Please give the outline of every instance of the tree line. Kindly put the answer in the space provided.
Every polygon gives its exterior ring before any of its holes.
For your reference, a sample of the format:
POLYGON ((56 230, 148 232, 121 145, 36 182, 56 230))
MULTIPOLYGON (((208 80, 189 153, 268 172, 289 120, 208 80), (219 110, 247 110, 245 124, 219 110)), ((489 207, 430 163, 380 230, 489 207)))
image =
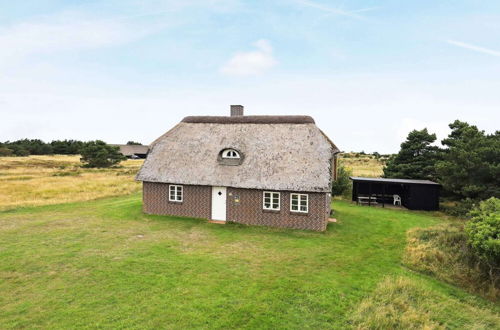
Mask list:
POLYGON ((391 178, 425 179, 435 181, 442 185, 444 197, 454 200, 459 200, 469 205, 475 202, 493 197, 500 198, 500 131, 488 135, 476 126, 457 120, 449 125, 451 132, 448 137, 441 141, 442 147, 435 145, 437 139, 435 134, 429 133, 427 129, 413 130, 402 144, 400 151, 389 159, 384 170, 384 177, 391 178))
MULTIPOLYGON (((119 147, 106 144, 104 141, 99 140, 86 142, 75 140, 55 140, 49 143, 46 143, 39 139, 24 139, 11 142, 7 141, 0 144, 0 156, 18 156, 41 155, 51 155, 55 154, 66 155, 81 155, 80 161, 87 167, 99 167, 101 168, 114 166, 127 158, 120 153, 119 147)), ((139 142, 129 141, 127 145, 142 145, 139 142)))
MULTIPOLYGON (((90 141, 86 142, 82 141, 69 139, 63 140, 54 140, 47 143, 39 139, 19 139, 21 140, 0 142, 0 156, 18 156, 41 155, 51 155, 55 154, 66 155, 76 155, 81 154, 83 148, 90 143, 94 143, 98 141, 90 141)), ((133 145, 139 145, 142 143, 130 141, 126 144, 133 145)))

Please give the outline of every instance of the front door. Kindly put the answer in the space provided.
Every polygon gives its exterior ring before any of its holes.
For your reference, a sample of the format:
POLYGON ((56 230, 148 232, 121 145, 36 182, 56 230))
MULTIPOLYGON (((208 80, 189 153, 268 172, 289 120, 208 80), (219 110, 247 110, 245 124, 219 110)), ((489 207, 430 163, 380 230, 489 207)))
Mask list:
POLYGON ((226 202, 227 198, 226 194, 227 192, 227 188, 225 187, 212 187, 212 220, 226 221, 226 202))

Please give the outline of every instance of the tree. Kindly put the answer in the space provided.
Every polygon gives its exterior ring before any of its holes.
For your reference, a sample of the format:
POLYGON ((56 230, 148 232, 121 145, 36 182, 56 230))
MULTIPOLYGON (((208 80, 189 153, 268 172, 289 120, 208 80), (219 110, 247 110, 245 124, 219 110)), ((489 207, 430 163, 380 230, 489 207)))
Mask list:
POLYGON ((82 147, 84 143, 80 141, 74 140, 55 140, 51 142, 51 145, 55 154, 66 154, 70 155, 79 154, 82 147))
POLYGON ((495 270, 498 270, 500 265, 500 199, 493 197, 480 203, 478 207, 474 208, 470 213, 471 219, 465 224, 465 231, 467 235, 469 244, 477 255, 488 265, 490 278, 493 281, 495 270))
POLYGON ((453 130, 448 137, 441 142, 447 148, 443 150, 442 159, 436 165, 437 173, 444 188, 460 199, 470 198, 483 200, 492 197, 499 197, 500 193, 500 134, 498 131, 491 135, 486 135, 484 131, 480 131, 477 127, 457 120, 448 126, 453 130))
POLYGON ((333 182, 332 187, 332 195, 335 196, 345 196, 349 194, 352 188, 352 184, 349 178, 351 175, 352 177, 352 171, 340 164, 337 170, 337 180, 333 182))
POLYGON ((111 146, 100 140, 90 141, 84 144, 84 145, 81 149, 81 162, 85 163, 85 167, 97 167, 101 168, 106 167, 110 167, 117 164, 126 159, 126 157, 121 154, 118 147, 111 146))
POLYGON ((129 141, 128 140, 127 145, 142 145, 140 142, 129 141))
POLYGON ((436 135, 429 133, 427 129, 421 130, 414 130, 410 132, 405 142, 402 143, 399 153, 390 157, 384 170, 384 177, 389 178, 424 179, 431 180, 436 180, 435 165, 440 156, 440 149, 436 146, 431 145, 436 141, 436 135))
POLYGON ((24 156, 32 154, 35 155, 44 155, 53 153, 52 146, 46 143, 39 139, 24 139, 11 142, 8 141, 4 143, 9 149, 13 150, 14 154, 18 156, 24 156))

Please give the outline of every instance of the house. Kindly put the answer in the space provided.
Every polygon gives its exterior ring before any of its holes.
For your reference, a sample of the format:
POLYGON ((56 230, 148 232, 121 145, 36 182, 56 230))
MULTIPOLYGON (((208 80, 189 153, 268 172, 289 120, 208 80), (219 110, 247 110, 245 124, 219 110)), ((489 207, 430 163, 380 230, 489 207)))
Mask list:
POLYGON ((332 182, 335 178, 336 168, 336 156, 339 150, 317 126, 312 118, 307 116, 243 116, 243 106, 231 106, 231 116, 216 116, 186 117, 176 126, 153 142, 150 152, 136 179, 143 182, 143 207, 144 213, 192 217, 254 225, 260 225, 322 231, 326 229, 330 211, 332 182))
POLYGON ((149 151, 149 146, 144 145, 126 144, 125 145, 121 144, 112 144, 112 146, 120 147, 119 148, 120 153, 128 158, 133 158, 137 159, 139 158, 144 159, 146 158, 149 151))

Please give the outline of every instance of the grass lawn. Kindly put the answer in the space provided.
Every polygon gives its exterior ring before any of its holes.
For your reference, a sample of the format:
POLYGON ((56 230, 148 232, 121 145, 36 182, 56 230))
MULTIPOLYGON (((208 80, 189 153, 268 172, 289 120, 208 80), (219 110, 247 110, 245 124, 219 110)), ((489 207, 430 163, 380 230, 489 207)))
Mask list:
POLYGON ((442 220, 432 214, 362 207, 339 201, 334 203, 339 223, 330 225, 326 233, 321 233, 234 225, 214 225, 202 220, 142 215, 140 194, 121 197, 0 212, 0 328, 70 328, 83 327, 128 328, 341 328, 352 327, 353 314, 362 315, 369 309, 369 300, 389 279, 403 277, 418 284, 418 288, 433 293, 432 302, 439 307, 440 299, 447 304, 438 312, 425 314, 448 328, 472 327, 488 329, 499 325, 498 306, 439 281, 407 270, 401 263, 407 230, 413 227, 434 225, 442 220))

